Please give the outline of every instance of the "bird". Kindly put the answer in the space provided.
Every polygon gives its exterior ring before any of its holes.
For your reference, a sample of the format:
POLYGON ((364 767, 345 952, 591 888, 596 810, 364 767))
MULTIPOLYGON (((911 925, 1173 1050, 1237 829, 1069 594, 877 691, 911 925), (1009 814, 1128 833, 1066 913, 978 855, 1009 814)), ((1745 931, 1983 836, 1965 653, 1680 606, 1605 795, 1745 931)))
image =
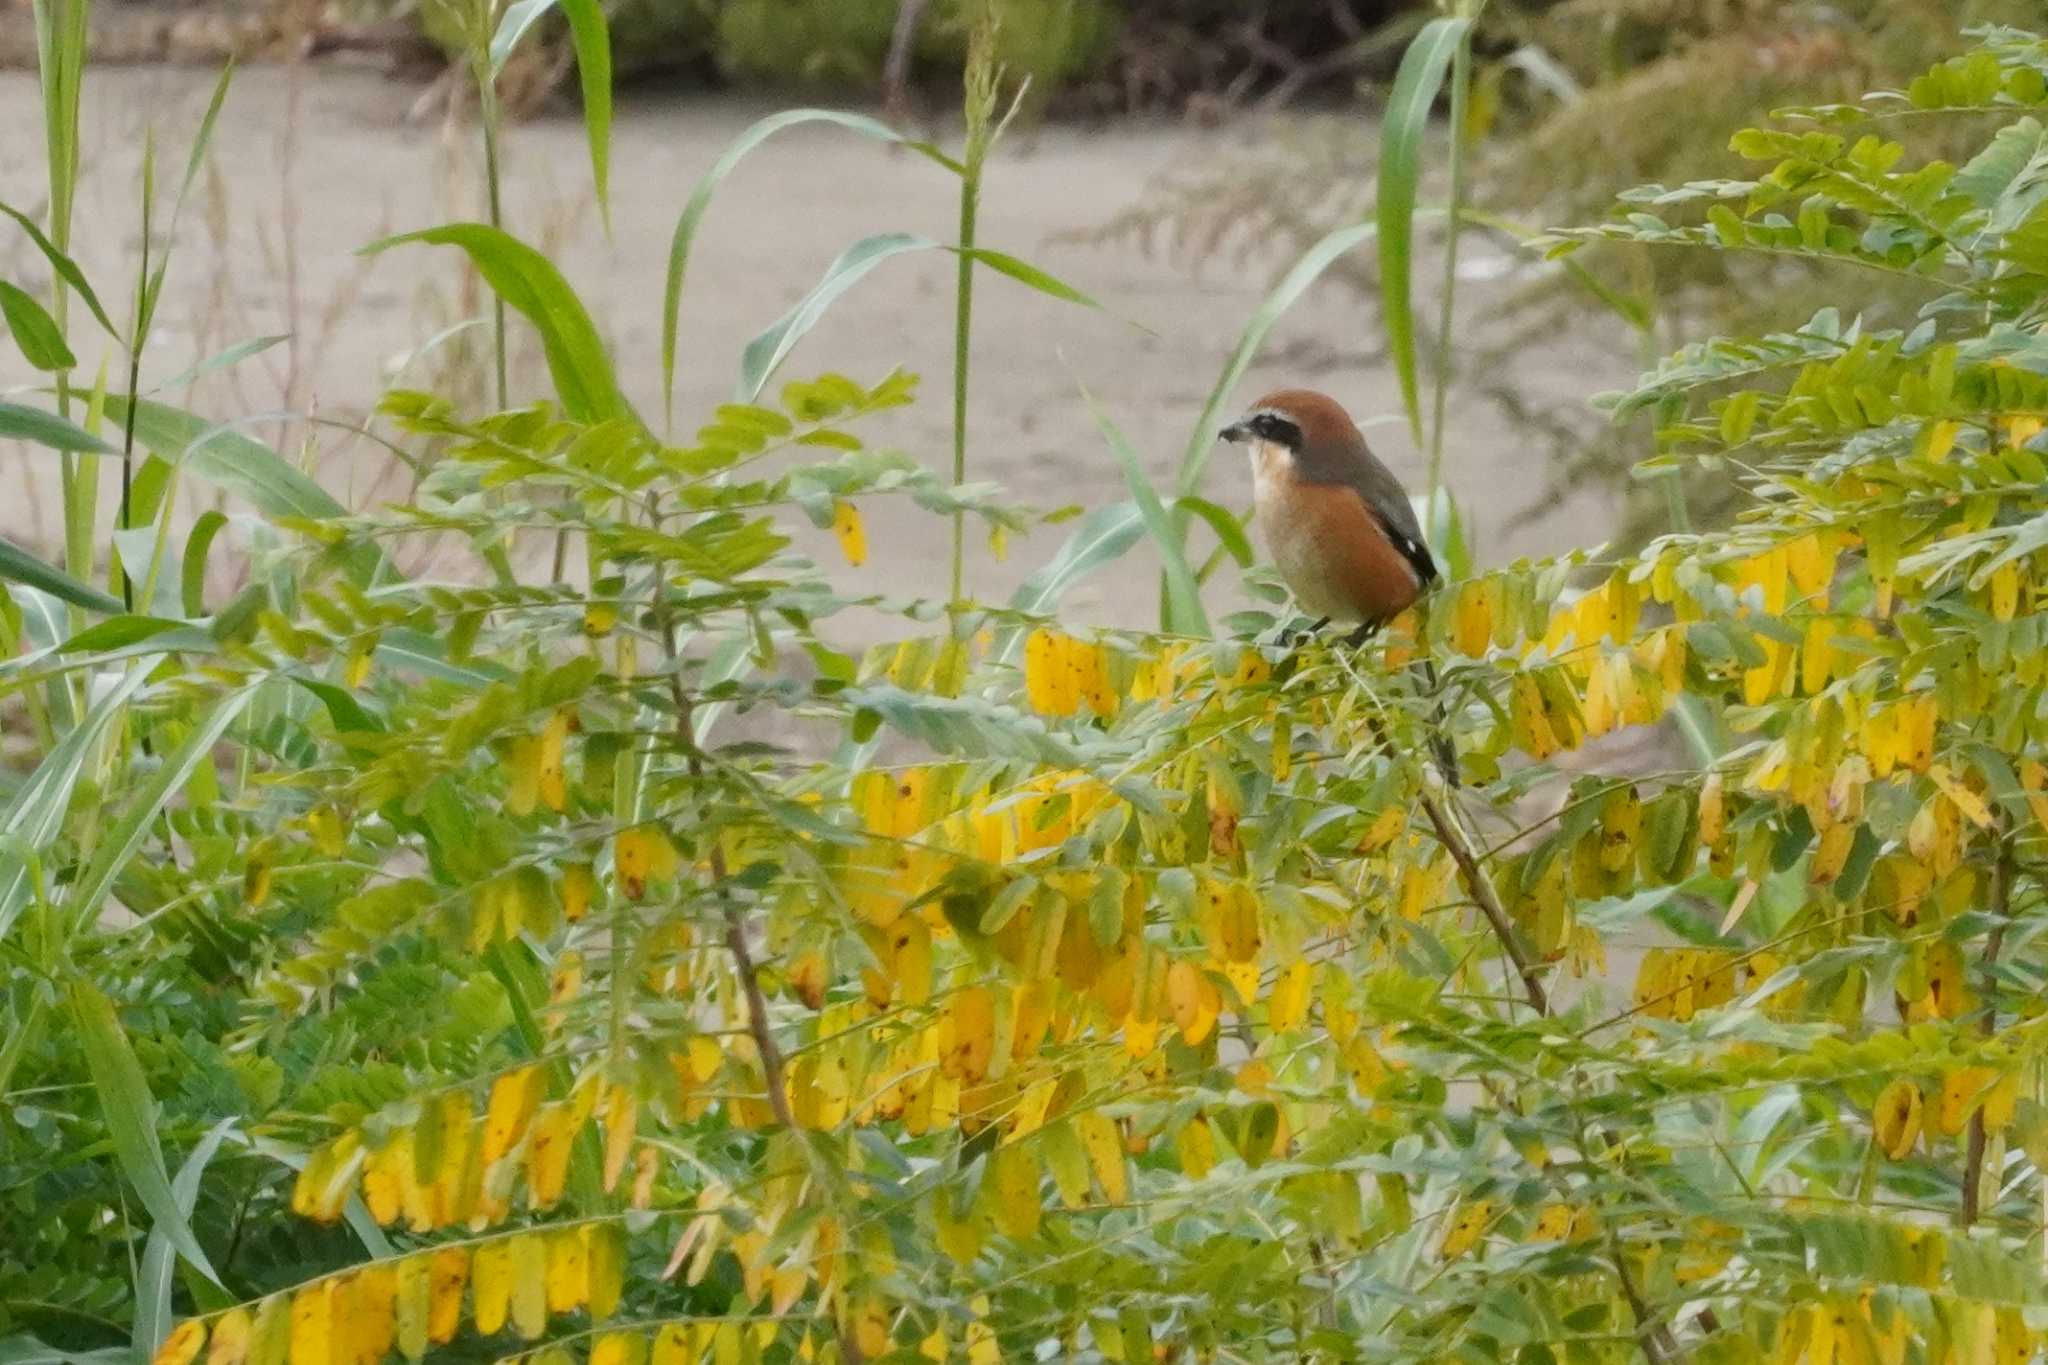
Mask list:
POLYGON ((1359 644, 1414 603, 1441 578, 1405 491, 1393 473, 1373 454, 1356 423, 1340 404, 1325 394, 1305 389, 1283 389, 1263 396, 1241 418, 1220 430, 1220 440, 1247 446, 1254 477, 1254 516, 1273 561, 1298 603, 1317 620, 1315 631, 1334 621, 1357 626, 1351 642, 1359 644))

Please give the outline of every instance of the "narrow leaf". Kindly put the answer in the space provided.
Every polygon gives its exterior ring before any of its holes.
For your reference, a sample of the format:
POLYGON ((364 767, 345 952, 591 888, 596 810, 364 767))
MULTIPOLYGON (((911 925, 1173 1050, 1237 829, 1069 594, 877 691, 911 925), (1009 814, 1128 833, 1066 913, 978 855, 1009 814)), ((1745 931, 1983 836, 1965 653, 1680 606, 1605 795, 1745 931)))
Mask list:
POLYGON ((1192 513, 1206 522, 1216 534, 1223 547, 1240 566, 1249 566, 1254 558, 1252 549, 1239 518, 1227 509, 1213 502, 1198 497, 1184 496, 1175 501, 1175 509, 1192 513))
POLYGON ((81 978, 71 983, 70 999, 79 1039, 120 1165, 154 1222, 153 1231, 162 1230, 179 1254, 216 1285, 218 1278, 180 1210, 169 1180, 155 1130, 156 1105, 148 1090, 146 1078, 108 998, 90 982, 81 978))
POLYGON ((225 696, 194 728, 179 748, 152 774, 118 820, 102 837, 91 861, 72 890, 68 919, 75 933, 95 920, 115 880, 145 843, 152 823, 201 762, 210 761, 213 745, 253 699, 258 684, 251 684, 225 696))
POLYGON ((608 237, 611 229, 608 185, 609 175, 609 149, 612 119, 612 61, 608 26, 600 0, 561 0, 569 25, 583 103, 583 113, 597 203, 608 237))
POLYGON ((0 578, 26 584, 74 605, 103 614, 123 611, 123 605, 117 598, 75 579, 8 541, 0 538, 0 578))
POLYGON ((290 333, 257 337, 234 344, 146 390, 150 393, 162 393, 188 385, 207 374, 228 368, 291 339, 290 333))
POLYGON ((1171 633, 1206 638, 1211 632, 1195 578, 1185 558, 1181 535, 1168 515, 1134 451, 1128 441, 1084 384, 1081 391, 1097 424, 1122 465, 1137 508, 1162 560, 1166 585, 1166 608, 1162 628, 1171 633))
MULTIPOLYGON (((171 1237, 161 1225, 152 1228, 147 1240, 138 1279, 136 1310, 132 1338, 137 1354, 145 1360, 152 1358, 169 1332, 172 1319, 172 1296, 175 1248, 171 1237)), ((223 1141, 239 1121, 239 1116, 228 1116, 206 1132, 191 1151, 170 1184, 177 1210, 187 1221, 191 1217, 205 1170, 223 1141)))
POLYGON ((32 442, 59 451, 80 451, 101 454, 119 454, 117 449, 62 417, 15 403, 0 401, 0 438, 12 438, 32 442))
POLYGON ((1421 147, 1432 108, 1454 54, 1471 27, 1469 18, 1441 17, 1426 25, 1407 49, 1397 75, 1384 119, 1377 189, 1381 305, 1397 375, 1415 439, 1420 442, 1422 430, 1416 362, 1412 289, 1413 222, 1420 173, 1421 147))
POLYGON ((672 422, 681 297, 692 243, 717 187, 753 149, 780 131, 807 123, 827 123, 881 142, 898 145, 913 150, 958 175, 962 166, 929 143, 908 138, 883 122, 866 116, 827 109, 805 108, 781 112, 756 122, 733 141, 696 186, 677 223, 671 242, 664 296, 662 335, 662 366, 665 421, 672 422))
POLYGON ((71 258, 56 247, 31 218, 1 201, 0 212, 13 219, 26 232, 58 276, 77 294, 106 332, 117 341, 125 341, 121 332, 111 321, 79 268, 71 258))
POLYGON ((382 239, 360 250, 368 256, 408 243, 457 246, 466 252, 488 285, 508 304, 525 315, 540 333, 551 376, 566 413, 577 420, 591 423, 632 417, 593 321, 562 275, 544 255, 501 230, 479 223, 457 223, 382 239))
MULTIPOLYGON (((48 847, 58 836, 79 778, 94 761, 94 750, 109 724, 146 680, 149 669, 137 666, 129 670, 54 747, 0 813, 0 834, 30 849, 48 847)), ((4 940, 28 898, 30 887, 28 867, 21 859, 0 853, 0 942, 4 940)))
POLYGON ((226 524, 226 517, 217 510, 210 509, 197 518, 188 536, 183 558, 181 576, 181 605, 187 617, 196 619, 204 615, 204 590, 208 551, 214 538, 226 524))
POLYGON ((1093 571, 1121 557, 1143 536, 1144 520, 1134 502, 1123 502, 1099 507, 1082 518, 1052 560, 1024 581, 1011 598, 1011 606, 1024 613, 1048 614, 1070 586, 1093 571))
POLYGON ((55 321, 34 297, 13 285, 0 280, 0 312, 28 362, 37 369, 54 372, 73 368, 78 364, 55 321))
POLYGON ((927 238, 907 233, 883 233, 865 238, 848 248, 832 263, 816 286, 779 320, 752 340, 744 350, 736 402, 753 403, 800 339, 814 327, 835 300, 883 261, 904 253, 936 248, 939 244, 927 238))

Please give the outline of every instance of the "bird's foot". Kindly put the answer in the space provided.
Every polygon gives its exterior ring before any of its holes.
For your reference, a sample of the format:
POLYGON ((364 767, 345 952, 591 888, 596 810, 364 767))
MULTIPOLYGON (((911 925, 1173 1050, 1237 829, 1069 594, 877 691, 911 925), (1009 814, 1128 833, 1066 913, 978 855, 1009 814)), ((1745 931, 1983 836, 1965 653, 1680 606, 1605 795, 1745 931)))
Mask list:
POLYGON ((1330 622, 1330 617, 1323 617, 1308 627, 1297 630, 1283 627, 1278 637, 1278 644, 1283 648, 1292 649, 1308 642, 1317 636, 1330 622))
POLYGON ((1380 622, 1368 620, 1362 623, 1345 638, 1346 647, 1354 649, 1364 646, 1380 628, 1380 622))

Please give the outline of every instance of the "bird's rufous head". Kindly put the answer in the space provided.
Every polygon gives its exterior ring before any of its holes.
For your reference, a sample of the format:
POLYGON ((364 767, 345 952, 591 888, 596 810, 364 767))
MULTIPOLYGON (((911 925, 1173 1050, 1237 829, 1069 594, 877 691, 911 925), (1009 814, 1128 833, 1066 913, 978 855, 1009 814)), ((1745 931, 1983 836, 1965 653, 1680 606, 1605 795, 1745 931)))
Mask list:
POLYGON ((1278 390, 1261 398, 1238 420, 1220 431, 1220 440, 1250 445, 1254 450, 1265 442, 1297 455, 1302 451, 1344 448, 1361 439, 1354 420, 1335 400, 1319 392, 1301 389, 1278 390))

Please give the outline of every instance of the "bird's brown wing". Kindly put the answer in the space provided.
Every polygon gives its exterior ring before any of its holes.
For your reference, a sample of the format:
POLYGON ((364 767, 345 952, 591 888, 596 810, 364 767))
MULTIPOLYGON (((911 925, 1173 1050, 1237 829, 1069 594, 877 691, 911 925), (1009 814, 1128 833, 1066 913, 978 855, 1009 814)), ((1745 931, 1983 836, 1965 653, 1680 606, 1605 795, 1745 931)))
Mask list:
MULTIPOLYGON (((1412 604, 1435 571, 1432 563, 1426 575, 1363 495, 1346 484, 1306 485, 1294 513, 1301 519, 1297 530, 1310 540, 1325 588, 1350 604, 1358 619, 1376 622, 1388 621, 1412 604)), ((1420 551, 1427 563, 1427 549, 1420 551)))

